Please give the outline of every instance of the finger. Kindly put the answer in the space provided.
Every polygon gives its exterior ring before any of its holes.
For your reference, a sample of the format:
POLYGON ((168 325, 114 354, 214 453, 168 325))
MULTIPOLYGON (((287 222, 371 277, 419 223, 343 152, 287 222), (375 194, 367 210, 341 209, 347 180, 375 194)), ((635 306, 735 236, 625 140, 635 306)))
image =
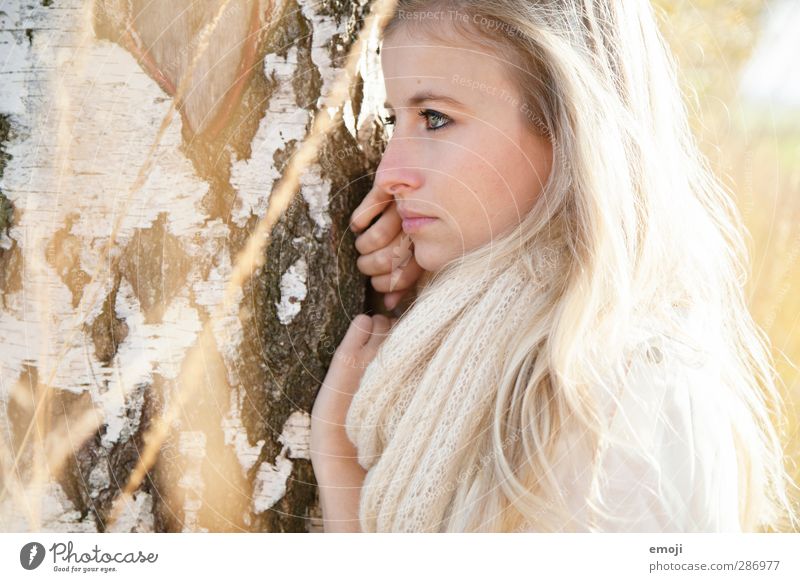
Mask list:
POLYGON ((381 314, 377 314, 372 317, 373 323, 372 331, 365 347, 366 350, 376 350, 384 340, 390 331, 391 325, 390 318, 381 314))
POLYGON ((388 292, 401 291, 406 290, 415 285, 425 271, 416 261, 413 254, 406 263, 393 270, 390 277, 388 292))
POLYGON ((380 218, 364 232, 357 237, 354 245, 360 254, 365 255, 387 246, 396 240, 400 243, 400 237, 405 237, 404 245, 410 248, 411 242, 410 238, 402 230, 402 219, 397 212, 396 205, 391 203, 380 218))
POLYGON ((375 290, 381 293, 387 293, 404 290, 412 287, 421 276, 424 271, 416 262, 413 256, 404 266, 395 269, 390 273, 371 277, 371 284, 375 290))
POLYGON ((340 343, 338 349, 354 352, 362 348, 368 341, 373 328, 373 321, 371 317, 365 314, 358 314, 353 319, 344 337, 340 343))
POLYGON ((383 298, 386 309, 391 310, 397 306, 408 291, 407 289, 400 291, 395 291, 385 294, 383 298))
POLYGON ((393 196, 389 193, 382 190, 373 183, 373 187, 367 194, 351 215, 350 228, 355 232, 360 232, 367 228, 374 217, 380 213, 387 205, 393 201, 393 196))
MULTIPOLYGON (((392 242, 368 254, 364 254, 357 259, 357 267, 365 275, 372 276, 390 273, 394 270, 405 266, 413 256, 413 249, 410 238, 406 234, 401 232, 397 236, 392 242)), ((361 236, 366 236, 371 230, 361 236)))

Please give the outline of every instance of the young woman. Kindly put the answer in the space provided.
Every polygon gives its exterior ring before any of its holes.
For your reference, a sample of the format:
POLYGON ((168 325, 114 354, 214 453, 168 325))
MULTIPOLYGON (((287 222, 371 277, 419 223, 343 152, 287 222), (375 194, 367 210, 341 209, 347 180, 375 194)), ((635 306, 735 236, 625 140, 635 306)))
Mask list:
POLYGON ((743 291, 746 256, 741 224, 727 192, 708 170, 690 134, 671 60, 646 0, 450 1, 401 0, 384 29, 381 55, 392 133, 369 194, 353 216, 360 266, 392 309, 424 272, 431 274, 400 318, 356 316, 338 348, 312 412, 312 461, 319 484, 325 531, 753 531, 795 527, 797 520, 787 489, 790 483, 774 418, 781 405, 766 341, 748 313, 743 291))

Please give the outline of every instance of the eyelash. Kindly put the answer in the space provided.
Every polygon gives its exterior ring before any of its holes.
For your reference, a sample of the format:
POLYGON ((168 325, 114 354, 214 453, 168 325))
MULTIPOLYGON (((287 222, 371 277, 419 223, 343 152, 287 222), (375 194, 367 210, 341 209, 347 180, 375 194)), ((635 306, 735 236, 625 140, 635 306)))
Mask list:
MULTIPOLYGON (((418 115, 427 119, 431 117, 445 121, 447 122, 435 127, 426 128, 430 131, 436 131, 449 125, 450 118, 446 115, 434 110, 428 109, 423 109, 418 111, 418 115)), ((396 117, 393 115, 383 119, 383 123, 386 125, 392 125, 395 123, 396 117)))

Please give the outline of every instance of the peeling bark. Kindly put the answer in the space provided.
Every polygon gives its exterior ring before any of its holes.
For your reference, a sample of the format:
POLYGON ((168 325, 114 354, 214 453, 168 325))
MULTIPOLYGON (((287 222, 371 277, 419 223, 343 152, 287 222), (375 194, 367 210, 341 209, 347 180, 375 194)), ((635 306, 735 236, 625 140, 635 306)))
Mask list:
POLYGON ((368 9, 369 1, 232 0, 192 72, 192 55, 219 6, 183 11, 190 0, 168 3, 66 0, 8 7, 0 16, 4 87, 0 95, 0 301, 0 432, 18 462, 16 470, 42 510, 33 523, 14 492, 12 474, 2 472, 1 531, 315 531, 320 516, 308 450, 311 406, 335 349, 353 315, 365 309, 365 279, 358 274, 348 217, 370 186, 382 145, 376 107, 383 99, 368 90, 378 62, 367 51, 335 129, 326 139, 317 162, 303 173, 300 192, 274 229, 264 265, 248 282, 231 310, 213 322, 214 340, 204 349, 202 384, 172 426, 154 465, 120 518, 109 524, 110 509, 147 445, 143 435, 175 400, 185 356, 220 303, 237 256, 268 207, 270 194, 332 85, 368 9), (52 394, 44 420, 48 438, 62 438, 69 446, 59 472, 35 489, 32 441, 24 436, 45 390, 52 394), (72 442, 59 432, 65 421, 94 407, 102 413, 102 426, 85 442, 72 442), (177 105, 179 114, 162 127, 183 80, 190 91, 177 105))

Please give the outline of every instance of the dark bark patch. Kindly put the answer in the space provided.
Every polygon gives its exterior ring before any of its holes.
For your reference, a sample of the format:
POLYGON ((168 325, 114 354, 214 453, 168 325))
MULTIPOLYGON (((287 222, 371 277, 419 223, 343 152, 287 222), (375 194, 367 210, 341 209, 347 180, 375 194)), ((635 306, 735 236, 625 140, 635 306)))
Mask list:
POLYGON ((89 283, 91 278, 89 274, 80 267, 80 252, 83 242, 81 238, 71 232, 73 224, 78 218, 78 214, 72 214, 67 217, 65 226, 56 232, 48 244, 46 250, 47 261, 56 271, 59 278, 69 290, 71 294, 71 303, 73 308, 77 308, 83 295, 84 288, 89 283))
POLYGON ((192 264, 184 250, 179 239, 168 232, 166 225, 168 213, 162 212, 150 228, 137 230, 132 239, 125 248, 120 261, 120 271, 131 285, 143 312, 145 323, 151 324, 160 323, 172 300, 184 286, 192 264))
MULTIPOLYGON (((8 161, 12 159, 11 155, 7 153, 6 144, 12 137, 12 130, 10 117, 8 115, 0 114, 0 179, 2 178, 8 161)), ((8 230, 12 224, 14 209, 11 203, 0 189, 0 232, 8 230)))
POLYGON ((115 282, 111 292, 107 295, 100 313, 90 327, 89 334, 93 341, 97 358, 101 362, 107 366, 111 364, 120 344, 124 341, 128 334, 129 328, 124 319, 117 317, 115 308, 117 296, 121 279, 121 274, 117 273, 115 277, 115 282))

